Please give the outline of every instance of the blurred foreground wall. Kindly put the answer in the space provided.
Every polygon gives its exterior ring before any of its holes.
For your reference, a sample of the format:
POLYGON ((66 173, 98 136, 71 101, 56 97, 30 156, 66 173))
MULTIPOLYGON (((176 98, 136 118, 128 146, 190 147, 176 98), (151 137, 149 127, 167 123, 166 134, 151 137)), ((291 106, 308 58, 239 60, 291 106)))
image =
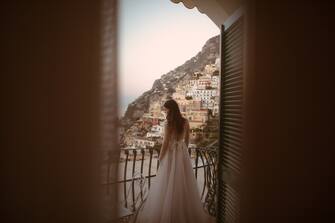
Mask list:
POLYGON ((245 118, 246 128, 245 137, 244 172, 241 214, 241 222, 278 222, 282 223, 295 222, 334 222, 328 218, 334 218, 334 114, 333 110, 334 100, 334 88, 332 79, 334 67, 334 8, 330 1, 281 1, 249 0, 247 4, 247 50, 248 56, 246 81, 245 118))
POLYGON ((99 186, 99 160, 101 144, 101 63, 101 38, 102 5, 101 1, 88 0, 78 1, 36 1, 8 1, 1 4, 1 63, 1 122, 1 201, 0 222, 53 222, 57 223, 76 222, 99 222, 100 201, 99 186))

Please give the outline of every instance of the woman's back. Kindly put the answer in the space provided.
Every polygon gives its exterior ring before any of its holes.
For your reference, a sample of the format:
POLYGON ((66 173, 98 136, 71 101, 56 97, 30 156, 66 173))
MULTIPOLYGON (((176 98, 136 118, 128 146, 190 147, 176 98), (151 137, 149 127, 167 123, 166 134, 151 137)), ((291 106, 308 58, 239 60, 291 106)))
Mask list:
MULTIPOLYGON (((171 135, 165 135, 166 139, 167 138, 166 140, 181 142, 182 141, 186 143, 186 146, 188 146, 189 138, 189 123, 187 119, 184 119, 184 124, 182 125, 182 129, 179 134, 175 131, 172 130, 170 134, 171 135)), ((168 127, 166 130, 167 131, 169 131, 168 127)))

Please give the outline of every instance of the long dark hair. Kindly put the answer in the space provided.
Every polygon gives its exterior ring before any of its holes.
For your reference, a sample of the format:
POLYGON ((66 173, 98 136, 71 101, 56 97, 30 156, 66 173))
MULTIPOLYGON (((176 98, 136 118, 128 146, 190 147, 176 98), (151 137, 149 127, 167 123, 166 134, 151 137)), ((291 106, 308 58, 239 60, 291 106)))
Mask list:
POLYGON ((168 131, 171 133, 176 133, 177 136, 180 136, 182 134, 184 125, 186 120, 182 116, 178 105, 176 101, 172 99, 171 99, 167 101, 166 101, 163 106, 168 109, 167 118, 166 116, 167 120, 168 131))

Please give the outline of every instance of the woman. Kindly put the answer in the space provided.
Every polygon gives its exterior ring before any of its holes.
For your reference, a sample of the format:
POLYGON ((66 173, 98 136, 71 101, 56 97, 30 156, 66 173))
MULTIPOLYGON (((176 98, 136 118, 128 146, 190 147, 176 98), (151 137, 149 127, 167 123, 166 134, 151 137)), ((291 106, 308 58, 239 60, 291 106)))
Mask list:
POLYGON ((167 112, 164 136, 159 158, 160 162, 160 166, 156 178, 149 191, 147 199, 135 218, 135 223, 195 223, 214 222, 214 219, 205 213, 202 206, 196 180, 189 155, 187 150, 189 141, 189 123, 181 114, 177 103, 173 100, 169 100, 164 103, 164 108, 167 112))

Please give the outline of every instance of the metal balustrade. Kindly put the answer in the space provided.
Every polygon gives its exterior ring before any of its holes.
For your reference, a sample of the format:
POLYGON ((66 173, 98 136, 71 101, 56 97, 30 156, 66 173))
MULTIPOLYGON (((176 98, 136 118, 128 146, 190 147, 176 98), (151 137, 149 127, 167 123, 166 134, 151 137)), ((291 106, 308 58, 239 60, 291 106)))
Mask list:
MULTIPOLYGON (((102 184, 105 188, 106 197, 109 196, 109 185, 119 184, 119 189, 122 193, 119 194, 121 200, 120 205, 134 213, 143 202, 145 199, 148 191, 159 167, 159 162, 158 158, 160 150, 151 148, 145 149, 141 148, 136 149, 121 149, 121 152, 119 166, 119 176, 118 180, 114 182, 110 182, 110 166, 107 160, 104 179, 102 184)), ((217 181, 216 177, 217 169, 217 147, 205 147, 203 148, 189 148, 188 151, 192 161, 195 176, 198 182, 202 200, 206 211, 214 217, 216 214, 216 191, 217 181)))

